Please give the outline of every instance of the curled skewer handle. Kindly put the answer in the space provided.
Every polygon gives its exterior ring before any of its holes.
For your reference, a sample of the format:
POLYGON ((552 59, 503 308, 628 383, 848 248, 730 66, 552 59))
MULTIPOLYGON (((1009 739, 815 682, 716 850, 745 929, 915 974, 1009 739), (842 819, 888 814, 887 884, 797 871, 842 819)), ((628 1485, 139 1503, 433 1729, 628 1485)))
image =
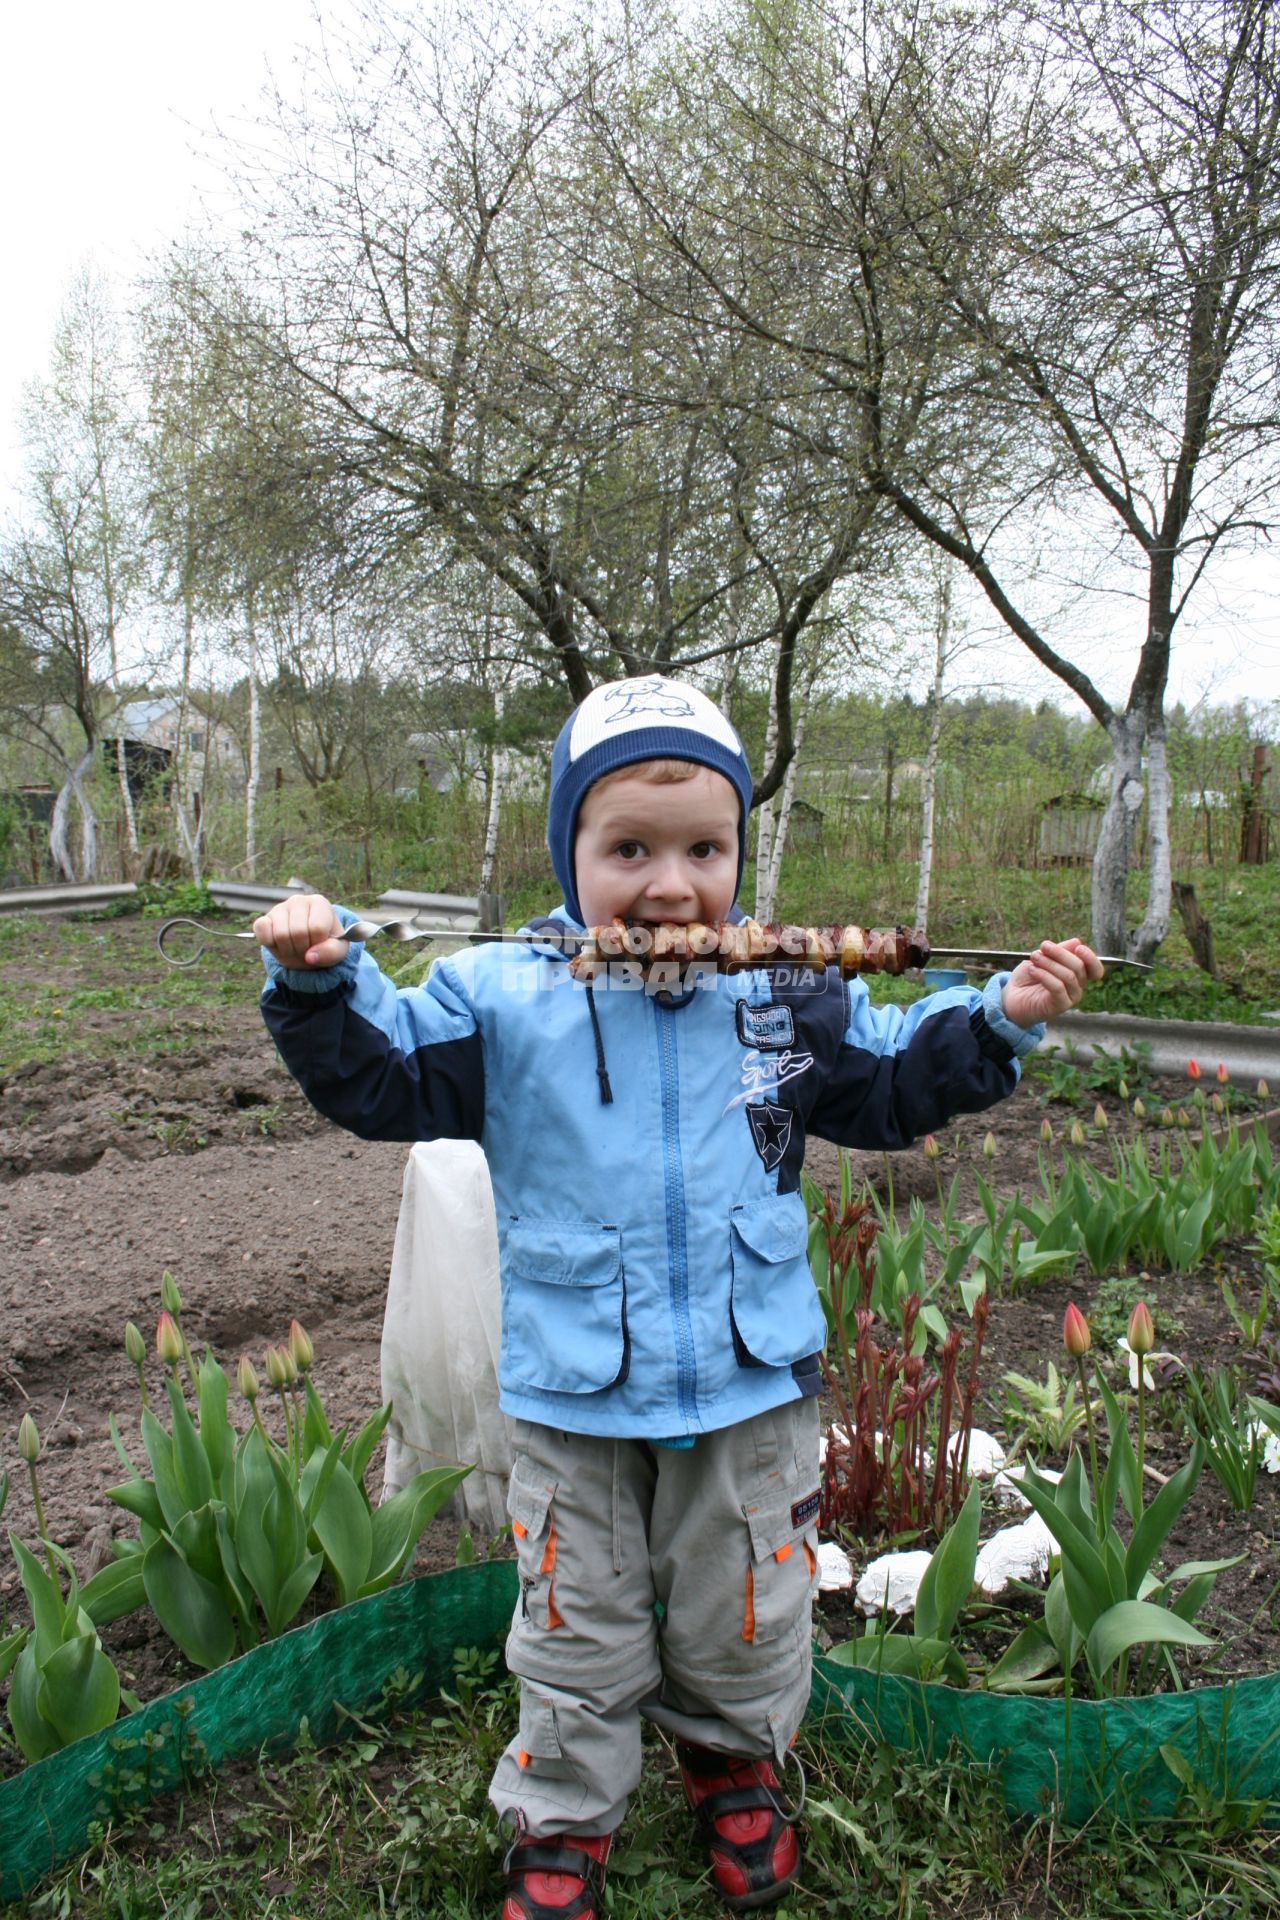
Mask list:
POLYGON ((252 931, 212 928, 189 916, 175 916, 165 921, 158 930, 156 940, 158 950, 167 963, 178 968, 190 968, 196 965, 205 951, 203 939, 185 959, 169 950, 169 944, 176 929, 182 928, 189 929, 200 935, 212 935, 244 941, 253 939, 252 931))

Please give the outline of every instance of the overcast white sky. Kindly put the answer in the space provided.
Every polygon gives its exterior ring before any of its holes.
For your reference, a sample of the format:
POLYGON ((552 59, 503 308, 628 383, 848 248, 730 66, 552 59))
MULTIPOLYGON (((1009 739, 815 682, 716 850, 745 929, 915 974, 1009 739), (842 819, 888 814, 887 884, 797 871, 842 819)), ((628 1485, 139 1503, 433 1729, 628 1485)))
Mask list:
MULTIPOLYGON (((55 317, 72 276, 87 259, 123 283, 198 212, 202 195, 217 192, 217 171, 202 151, 215 124, 231 130, 251 116, 269 65, 286 89, 297 48, 316 39, 312 0, 223 0, 215 7, 175 6, 171 0, 46 0, 46 6, 7 9, 0 69, 0 177, 7 183, 0 214, 5 295, 0 304, 0 496, 8 494, 20 460, 16 415, 24 382, 43 371, 55 317)), ((1280 555, 1279 551, 1231 564, 1177 637, 1171 699, 1280 701, 1280 555)), ((1112 699, 1123 701, 1135 657, 1136 610, 1117 602, 1116 626, 1080 657, 1079 640, 1063 648, 1089 670, 1112 699)), ((1014 643, 989 660, 988 677, 1030 698, 1063 696, 1063 690, 1014 643)))

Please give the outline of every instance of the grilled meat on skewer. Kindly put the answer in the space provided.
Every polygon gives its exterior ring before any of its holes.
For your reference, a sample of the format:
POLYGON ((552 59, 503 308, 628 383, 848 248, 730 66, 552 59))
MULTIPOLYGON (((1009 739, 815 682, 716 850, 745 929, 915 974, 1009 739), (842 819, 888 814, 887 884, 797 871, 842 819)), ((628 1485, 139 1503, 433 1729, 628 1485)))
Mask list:
POLYGON ((724 972, 789 965, 822 971, 835 966, 843 978, 880 971, 897 974, 909 967, 924 967, 931 951, 921 929, 865 929, 853 924, 807 927, 754 921, 647 925, 617 918, 606 925, 591 928, 582 947, 569 964, 577 976, 590 979, 612 960, 636 960, 646 967, 659 962, 684 966, 697 961, 724 972))

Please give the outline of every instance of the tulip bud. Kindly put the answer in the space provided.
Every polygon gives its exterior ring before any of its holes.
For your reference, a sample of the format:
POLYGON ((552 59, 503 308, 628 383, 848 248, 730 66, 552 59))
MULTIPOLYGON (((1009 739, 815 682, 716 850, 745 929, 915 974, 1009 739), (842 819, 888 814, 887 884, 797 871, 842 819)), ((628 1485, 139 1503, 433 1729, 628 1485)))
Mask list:
POLYGON ((1194 1081, 1198 1081, 1201 1076, 1201 1070, 1195 1058, 1188 1059, 1187 1068, 1188 1076, 1194 1081))
POLYGON ((289 1388, 296 1384, 299 1372, 294 1356, 289 1345, 282 1343, 278 1348, 284 1375, 284 1385, 289 1388))
POLYGON ((1093 1121, 1096 1128, 1105 1132, 1108 1128, 1108 1119, 1105 1110, 1100 1102, 1095 1105, 1093 1121))
POLYGON ((993 1161, 997 1152, 997 1144, 994 1134, 988 1130, 982 1145, 982 1155, 989 1163, 993 1161))
POLYGON ((1070 1144, 1077 1149, 1085 1145, 1085 1135, 1083 1127, 1079 1119, 1074 1119, 1069 1132, 1070 1144))
POLYGON ((1127 1102, 1130 1096, 1130 1090, 1126 1080, 1121 1079, 1118 1084, 1117 1092, 1120 1099, 1127 1102))
POLYGON ((1134 1100, 1132 1109, 1135 1119, 1141 1121, 1145 1119, 1146 1115, 1146 1109, 1142 1099, 1139 1097, 1134 1100))
POLYGON ((242 1353, 239 1358, 236 1372, 237 1388, 242 1397, 251 1404, 256 1400, 259 1392, 259 1380, 254 1368, 246 1355, 242 1353))
POLYGON ((1189 1128, 1191 1121, 1191 1116, 1186 1108, 1179 1106, 1176 1117, 1178 1126, 1183 1129, 1189 1128))
POLYGON ((1174 1114, 1170 1107, 1166 1106, 1162 1108, 1159 1118, 1160 1125, 1163 1127, 1171 1127, 1174 1123, 1174 1114))
MULTIPOLYGON (((941 1149, 935 1137, 931 1132, 924 1136, 923 1146, 924 1156, 931 1162, 935 1162, 940 1158, 941 1149)), ((293 1325, 297 1325, 296 1320, 293 1325)))
POLYGON ((1083 1357, 1090 1349, 1092 1343, 1090 1330, 1087 1320, 1074 1303, 1069 1303, 1064 1314, 1063 1329, 1063 1343, 1068 1354, 1077 1359, 1083 1357))
POLYGON ((163 1310, 176 1317, 182 1313, 182 1299, 176 1282, 173 1275, 168 1269, 162 1273, 161 1286, 161 1298, 163 1310))
POLYGON ((1221 1096, 1215 1091, 1210 1098, 1209 1104, 1215 1115, 1222 1115, 1225 1111, 1225 1104, 1221 1096))
POLYGON ((1042 1122, 1040 1132, 1041 1143, 1047 1146, 1052 1144, 1054 1137, 1052 1126, 1047 1116, 1042 1122))
POLYGON ((269 1386, 275 1390, 282 1391, 287 1383, 285 1359, 286 1350, 280 1347, 268 1346, 264 1353, 265 1372, 269 1386))
MULTIPOLYGON (((311 1369, 314 1358, 313 1343, 297 1318, 293 1318, 290 1323, 288 1339, 289 1349, 298 1372, 305 1375, 311 1369)), ((932 1136, 926 1136, 926 1154, 931 1140, 932 1136)))
POLYGON ((167 1366, 176 1366, 181 1359, 183 1353, 181 1336, 175 1321, 168 1310, 162 1312, 158 1319, 155 1338, 156 1350, 163 1364, 167 1366))
POLYGON ((33 1466, 39 1458, 41 1446, 38 1430, 30 1412, 24 1414, 19 1426, 17 1444, 20 1458, 29 1466, 33 1466))
POLYGON ((1266 1100, 1270 1098, 1270 1090, 1267 1081, 1263 1078, 1259 1078, 1256 1088, 1256 1097, 1260 1100, 1266 1100))
POLYGON ((1144 1301, 1139 1301, 1133 1309, 1128 1322, 1127 1336, 1129 1347, 1133 1353, 1142 1356, 1151 1352, 1154 1346, 1155 1333, 1151 1314, 1144 1301))
POLYGON ((127 1357, 135 1369, 145 1366, 146 1352, 144 1339, 136 1324, 129 1320, 126 1324, 124 1344, 127 1357))
POLYGON ((1228 1083, 1229 1079, 1229 1075, 1224 1063, 1219 1062, 1215 1071, 1215 1077, 1219 1085, 1224 1085, 1228 1083))

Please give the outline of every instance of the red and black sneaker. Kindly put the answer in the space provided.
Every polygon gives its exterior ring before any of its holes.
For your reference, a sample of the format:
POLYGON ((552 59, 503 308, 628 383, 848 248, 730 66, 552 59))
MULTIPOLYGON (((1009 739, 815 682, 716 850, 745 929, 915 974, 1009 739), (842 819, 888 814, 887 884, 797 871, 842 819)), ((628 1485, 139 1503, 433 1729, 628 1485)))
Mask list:
POLYGON ((803 1805, 803 1781, 799 1805, 789 1809, 782 1799, 777 1776, 769 1759, 724 1754, 681 1742, 676 1746, 685 1792, 707 1846, 715 1884, 726 1905, 735 1911, 763 1907, 779 1900, 800 1869, 800 1852, 795 1824, 803 1805))
POLYGON ((500 1920, 598 1920, 597 1902, 605 1884, 605 1869, 613 1834, 594 1836, 559 1835, 541 1839, 530 1835, 521 1822, 503 1863, 506 1887, 500 1920))

